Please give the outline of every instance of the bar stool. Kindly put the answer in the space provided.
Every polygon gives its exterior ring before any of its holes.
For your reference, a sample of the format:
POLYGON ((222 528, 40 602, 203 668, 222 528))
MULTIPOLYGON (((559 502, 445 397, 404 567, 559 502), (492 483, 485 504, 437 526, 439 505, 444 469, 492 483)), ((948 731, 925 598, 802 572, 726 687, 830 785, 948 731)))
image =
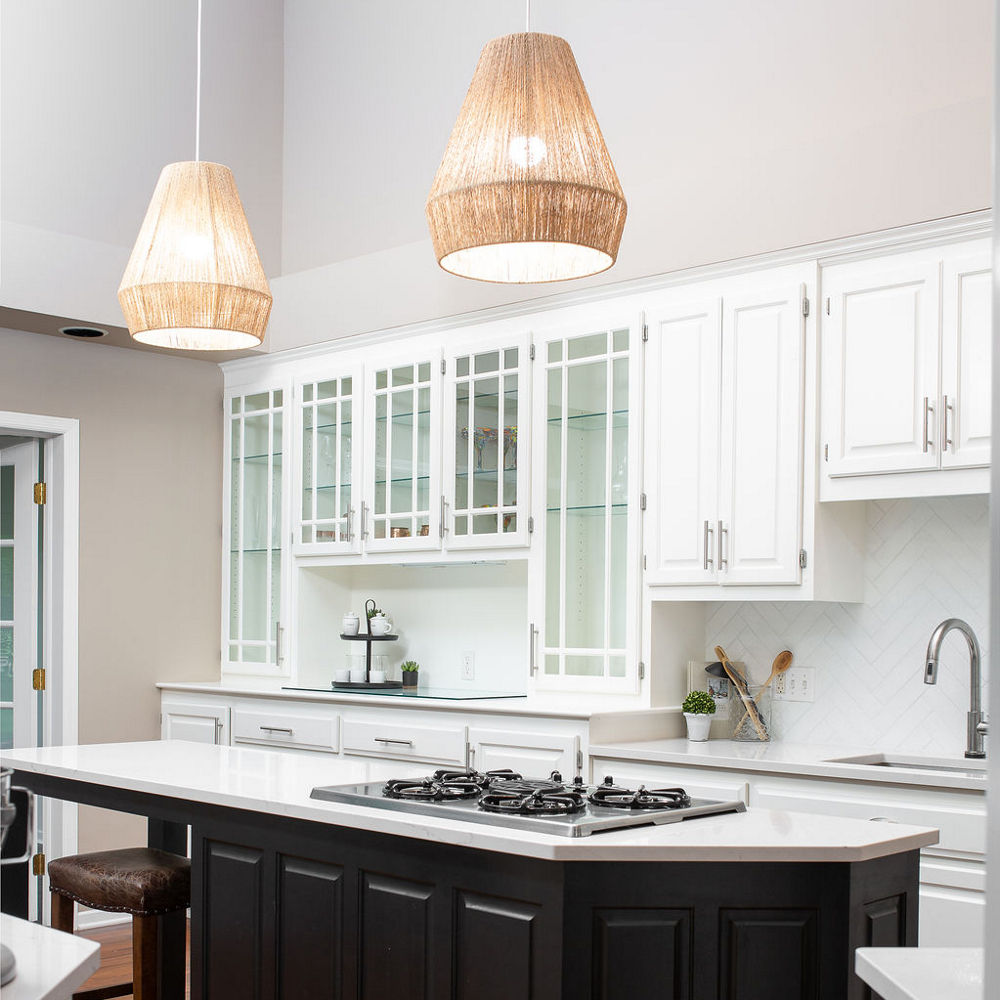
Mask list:
POLYGON ((51 861, 48 865, 52 907, 52 927, 72 934, 74 927, 74 901, 96 910, 132 914, 133 983, 74 993, 75 1000, 96 1000, 133 994, 136 1000, 157 1000, 158 933, 159 917, 186 908, 190 901, 190 861, 186 858, 153 848, 132 848, 68 856, 51 861))

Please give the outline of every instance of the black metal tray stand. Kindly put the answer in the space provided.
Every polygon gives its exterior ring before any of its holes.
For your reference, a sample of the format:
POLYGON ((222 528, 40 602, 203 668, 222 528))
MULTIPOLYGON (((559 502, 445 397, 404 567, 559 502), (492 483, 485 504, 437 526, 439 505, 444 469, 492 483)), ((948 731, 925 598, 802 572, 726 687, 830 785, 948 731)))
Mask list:
POLYGON ((395 641, 399 638, 397 634, 375 635, 371 634, 371 620, 369 616, 369 604, 373 612, 376 607, 375 600, 369 599, 365 604, 365 612, 367 632, 353 635, 341 633, 340 638, 347 641, 361 641, 366 643, 366 665, 365 682, 336 682, 332 685, 334 689, 343 690, 359 689, 363 690, 396 689, 402 688, 402 681, 392 681, 372 682, 370 678, 372 662, 372 642, 382 642, 395 641))

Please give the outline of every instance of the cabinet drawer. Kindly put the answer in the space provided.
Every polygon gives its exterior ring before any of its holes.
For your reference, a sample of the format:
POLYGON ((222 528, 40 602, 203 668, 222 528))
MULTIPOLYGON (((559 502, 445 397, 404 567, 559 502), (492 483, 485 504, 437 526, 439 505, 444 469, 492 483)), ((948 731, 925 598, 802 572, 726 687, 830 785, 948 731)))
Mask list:
POLYGON ((335 753, 339 751, 339 715, 312 713, 281 713, 266 711, 255 711, 233 708, 231 721, 232 743, 238 744, 272 745, 292 747, 335 753))
POLYGON ((691 797, 715 799, 728 801, 737 800, 746 803, 748 799, 748 783, 736 775, 718 774, 706 769, 682 768, 667 764, 658 764, 593 757, 591 761, 591 780, 595 783, 601 782, 605 776, 611 776, 616 783, 633 787, 644 783, 648 788, 682 786, 691 797))
POLYGON ((870 820, 877 820, 937 828, 940 832, 939 844, 930 847, 931 851, 943 850, 975 855, 986 855, 986 823, 985 804, 977 808, 942 799, 939 803, 909 800, 905 793, 897 796, 886 790, 852 794, 839 791, 815 792, 769 786, 767 782, 753 781, 750 806, 870 820))
POLYGON ((464 766, 466 754, 466 727, 444 728, 433 728, 399 724, 395 722, 385 723, 345 719, 343 723, 343 744, 345 752, 366 754, 399 759, 417 759, 446 764, 464 766))

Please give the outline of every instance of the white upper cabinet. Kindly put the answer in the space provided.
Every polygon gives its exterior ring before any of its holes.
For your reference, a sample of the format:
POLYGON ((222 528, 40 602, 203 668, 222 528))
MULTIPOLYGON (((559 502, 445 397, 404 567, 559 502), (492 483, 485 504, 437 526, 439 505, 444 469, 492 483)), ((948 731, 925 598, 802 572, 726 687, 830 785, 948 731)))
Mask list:
POLYGON ((441 352, 430 349, 412 356, 395 357, 391 366, 370 366, 367 373, 367 399, 368 405, 365 486, 362 504, 361 533, 367 552, 385 552, 441 548, 440 444, 441 440, 441 352))
POLYGON ((798 274, 787 271, 779 275, 762 275, 703 284, 697 293, 666 292, 647 318, 649 342, 646 375, 646 446, 644 482, 648 500, 646 582, 653 586, 798 584, 801 577, 804 326, 803 304, 807 288, 798 274))
POLYGON ((805 284, 791 280, 771 288, 763 288, 726 294, 723 299, 722 404, 717 554, 721 582, 725 585, 752 584, 795 584, 799 582, 802 497, 803 356, 805 284))
POLYGON ((987 491, 987 476, 968 471, 988 466, 990 459, 990 406, 991 258, 989 241, 981 240, 825 266, 821 271, 825 309, 822 318, 822 393, 823 499, 852 499, 987 491))
POLYGON ((504 338, 487 347, 480 338, 450 353, 445 364, 444 483, 442 503, 445 547, 451 549, 527 546, 529 533, 528 490, 530 423, 530 339, 527 331, 504 338))
POLYGON ((946 256, 943 268, 943 310, 941 404, 942 408, 941 463, 943 468, 988 466, 990 462, 991 410, 991 319, 992 265, 989 245, 983 245, 972 250, 946 256))

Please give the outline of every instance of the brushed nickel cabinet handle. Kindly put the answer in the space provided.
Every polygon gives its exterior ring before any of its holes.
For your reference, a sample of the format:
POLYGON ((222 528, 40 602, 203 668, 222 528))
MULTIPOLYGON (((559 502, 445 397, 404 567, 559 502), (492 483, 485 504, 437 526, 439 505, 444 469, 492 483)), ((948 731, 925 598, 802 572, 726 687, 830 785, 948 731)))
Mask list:
POLYGON ((538 668, 536 657, 536 637, 538 632, 535 628, 534 623, 529 623, 529 638, 530 674, 533 676, 537 674, 538 668))
POLYGON ((412 747, 413 745, 412 740, 407 740, 391 738, 382 738, 376 737, 373 741, 385 744, 402 745, 412 747))
POLYGON ((269 733, 282 733, 292 737, 293 731, 291 728, 277 727, 261 725, 259 730, 269 733))
POLYGON ((275 640, 276 650, 276 664, 279 665, 283 662, 284 656, 282 648, 282 640, 284 629, 280 622, 277 623, 275 640))
POLYGON ((447 504, 445 495, 441 494, 440 507, 439 534, 442 539, 443 539, 447 531, 446 517, 447 515, 447 504))
POLYGON ((728 569, 728 558, 727 545, 729 529, 725 526, 723 521, 719 519, 718 523, 719 568, 720 572, 724 567, 728 569))
POLYGON ((353 521, 356 512, 353 506, 349 505, 343 516, 346 522, 346 537, 344 540, 349 543, 354 540, 353 521))
POLYGON ((703 529, 703 569, 707 570, 714 566, 714 553, 710 556, 710 537, 712 541, 712 547, 714 550, 714 530, 710 525, 709 521, 705 519, 703 529))
POLYGON ((953 451, 955 450, 953 441, 950 435, 950 416, 954 414, 954 404, 947 395, 943 395, 943 410, 942 415, 943 423, 942 434, 943 446, 942 451, 947 452, 950 445, 953 451))
POLYGON ((934 410, 933 404, 930 401, 929 397, 925 396, 923 400, 923 452, 926 454, 933 445, 933 441, 930 436, 929 423, 930 415, 934 410))

